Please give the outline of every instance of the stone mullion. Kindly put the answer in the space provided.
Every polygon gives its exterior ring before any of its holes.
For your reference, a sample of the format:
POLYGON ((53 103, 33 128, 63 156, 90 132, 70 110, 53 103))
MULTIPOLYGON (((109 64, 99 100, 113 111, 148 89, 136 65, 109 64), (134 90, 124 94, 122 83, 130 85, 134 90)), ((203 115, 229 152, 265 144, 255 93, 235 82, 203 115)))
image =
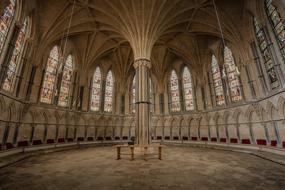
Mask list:
POLYGON ((227 72, 225 67, 223 71, 223 69, 224 68, 220 67, 220 71, 222 69, 223 72, 225 72, 225 74, 222 74, 222 85, 224 94, 225 104, 225 105, 229 105, 232 102, 231 97, 231 90, 228 84, 229 84, 228 81, 227 72), (224 75, 226 76, 223 76, 224 75))
POLYGON ((101 94, 100 103, 100 110, 98 110, 102 113, 104 113, 104 106, 105 98, 105 94, 106 80, 102 80, 101 92, 100 96, 101 94))
POLYGON ((185 112, 186 111, 185 102, 185 98, 183 84, 181 79, 179 77, 178 82, 179 96, 181 109, 180 110, 181 112, 185 112))
POLYGON ((15 25, 15 27, 13 31, 12 37, 9 44, 6 54, 4 58, 4 60, 1 66, 0 73, 0 87, 2 88, 4 82, 7 76, 7 73, 9 68, 9 64, 11 59, 13 55, 13 50, 14 52, 16 42, 21 28, 19 25, 15 25))
POLYGON ((212 103, 212 107, 216 107, 217 105, 216 94, 213 83, 213 75, 211 71, 210 71, 208 75, 208 82, 210 95, 210 99, 212 103))
MULTIPOLYGON (((266 79, 264 77, 264 72, 263 72, 264 70, 260 61, 260 56, 258 54, 257 48, 255 43, 254 41, 251 45, 252 52, 254 57, 254 61, 258 72, 258 77, 260 82, 262 86, 263 94, 266 94, 268 91, 268 87, 266 81, 266 79)), ((267 71, 266 72, 267 74, 267 71)))
POLYGON ((244 68, 246 73, 248 84, 249 84, 252 97, 254 100, 256 98, 256 94, 253 83, 253 80, 251 79, 248 67, 248 65, 245 65, 244 68))
MULTIPOLYGON (((76 86, 77 72, 74 72, 74 76, 71 88, 71 94, 69 103, 68 107, 69 105, 69 109, 72 109, 73 108, 73 104, 75 95, 75 91, 77 84, 76 86)), ((88 95, 88 99, 89 101, 89 97, 88 95)))
MULTIPOLYGON (((272 57, 273 64, 275 69, 276 74, 277 72, 277 77, 279 81, 279 83, 283 88, 284 84, 284 75, 281 68, 280 62, 274 50, 275 50, 274 48, 274 44, 270 38, 270 36, 269 32, 266 27, 264 27, 264 31, 266 40, 268 43, 268 48, 272 57)), ((283 57, 280 59, 284 61, 283 57)), ((281 52, 280 53, 281 55, 281 52)))

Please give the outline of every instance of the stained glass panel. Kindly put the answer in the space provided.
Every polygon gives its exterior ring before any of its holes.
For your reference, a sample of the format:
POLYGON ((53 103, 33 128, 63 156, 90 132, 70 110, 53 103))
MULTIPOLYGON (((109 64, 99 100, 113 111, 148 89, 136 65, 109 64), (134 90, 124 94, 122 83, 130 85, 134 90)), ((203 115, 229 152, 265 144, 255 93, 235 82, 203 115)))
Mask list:
POLYGON ((27 32, 28 28, 29 20, 30 19, 26 18, 20 31, 17 38, 11 59, 8 65, 7 75, 3 84, 3 86, 2 88, 7 91, 11 92, 13 91, 16 80, 16 76, 18 73, 20 63, 21 64, 23 53, 25 42, 27 36, 27 32))
POLYGON ((5 8, 3 13, 0 18, 0 56, 2 52, 2 51, 8 35, 15 12, 15 2, 14 0, 10 0, 10 1, 9 5, 5 8))
POLYGON ((254 26, 257 40, 258 40, 260 50, 263 56, 265 66, 271 86, 272 90, 273 89, 279 86, 279 83, 276 71, 274 67, 272 56, 269 49, 270 48, 265 36, 265 32, 264 31, 260 25, 257 19, 258 18, 254 18, 254 26))
POLYGON ((272 26, 274 32, 277 38, 278 44, 280 48, 284 61, 285 59, 285 21, 283 21, 279 12, 278 11, 277 7, 272 4, 272 0, 267 0, 265 1, 266 7, 266 11, 272 26))
POLYGON ((223 105, 225 104, 225 100, 224 96, 222 80, 221 75, 220 69, 216 58, 215 55, 212 55, 212 61, 211 66, 213 82, 214 90, 215 91, 216 103, 218 105, 223 105))
POLYGON ((170 81, 170 85, 171 101, 171 111, 174 112, 179 112, 181 110, 180 101, 179 86, 178 82, 178 78, 176 72, 173 70, 171 73, 170 81))
POLYGON ((57 76, 57 72, 59 63, 59 53, 58 48, 56 45, 51 51, 47 62, 45 74, 43 81, 43 85, 42 86, 40 100, 41 102, 51 104, 52 102, 54 89, 56 81, 57 76))
POLYGON ((191 75, 189 70, 186 66, 183 71, 183 85, 184 95, 185 107, 186 111, 194 110, 193 94, 192 83, 191 75))
POLYGON ((71 55, 69 55, 66 60, 65 64, 63 68, 62 79, 61 84, 59 97, 58 101, 58 105, 61 106, 65 107, 68 106, 69 100, 70 91, 71 87, 71 82, 73 71, 73 59, 71 55))
POLYGON ((227 74, 227 80, 229 87, 231 99, 233 102, 237 102, 241 100, 242 100, 241 89, 239 79, 237 75, 238 74, 237 71, 235 63, 231 50, 227 47, 225 47, 224 52, 224 62, 227 74))
POLYGON ((132 113, 135 113, 135 109, 136 95, 136 77, 134 76, 132 84, 132 99, 131 103, 132 101, 131 108, 132 113))
POLYGON ((92 84, 91 97, 91 102, 90 109, 93 111, 99 111, 100 109, 101 90, 101 85, 102 81, 101 76, 101 72, 99 68, 100 67, 97 67, 94 73, 93 78, 92 84))
POLYGON ((107 75, 106 81, 105 92, 104 109, 105 112, 112 112, 113 94, 113 76, 111 71, 109 71, 107 75))

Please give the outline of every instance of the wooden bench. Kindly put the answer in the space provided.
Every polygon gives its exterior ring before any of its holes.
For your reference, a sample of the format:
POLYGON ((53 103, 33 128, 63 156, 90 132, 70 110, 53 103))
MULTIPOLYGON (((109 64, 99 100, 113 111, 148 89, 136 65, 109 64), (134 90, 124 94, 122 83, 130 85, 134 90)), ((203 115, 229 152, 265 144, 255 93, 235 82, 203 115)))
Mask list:
POLYGON ((148 157, 150 154, 148 152, 149 148, 157 148, 157 152, 158 151, 156 155, 158 155, 158 159, 161 160, 162 160, 162 145, 115 145, 115 147, 117 151, 117 160, 121 159, 121 155, 129 155, 131 156, 131 160, 134 160, 135 151, 135 148, 142 148, 143 150, 143 154, 144 160, 148 161, 148 157), (130 150, 130 154, 122 154, 121 151, 122 148, 129 148, 130 150))

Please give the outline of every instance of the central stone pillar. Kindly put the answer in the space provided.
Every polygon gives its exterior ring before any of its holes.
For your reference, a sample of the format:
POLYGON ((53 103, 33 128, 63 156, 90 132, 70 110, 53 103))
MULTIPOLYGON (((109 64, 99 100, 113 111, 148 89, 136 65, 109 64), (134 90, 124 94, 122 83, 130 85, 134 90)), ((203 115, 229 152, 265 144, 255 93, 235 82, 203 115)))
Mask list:
POLYGON ((134 63, 134 67, 136 71, 136 115, 135 113, 136 121, 136 143, 139 145, 148 145, 150 142, 149 136, 150 126, 150 100, 149 95, 150 91, 149 82, 149 70, 151 66, 151 64, 150 60, 146 59, 137 59, 134 63))

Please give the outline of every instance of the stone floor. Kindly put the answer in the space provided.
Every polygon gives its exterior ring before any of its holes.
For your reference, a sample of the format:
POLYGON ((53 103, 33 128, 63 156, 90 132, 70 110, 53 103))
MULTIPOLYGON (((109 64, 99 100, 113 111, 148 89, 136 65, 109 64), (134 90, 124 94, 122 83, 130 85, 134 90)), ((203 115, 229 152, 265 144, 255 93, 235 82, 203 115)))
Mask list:
POLYGON ((78 149, 41 155, 28 158, 12 165, 0 169, 0 189, 23 190, 27 189, 50 190, 56 189, 65 190, 77 189, 116 190, 146 190, 150 189, 177 190, 183 189, 192 190, 243 189, 241 190, 266 189, 276 189, 280 190, 285 189, 285 166, 270 161, 248 154, 217 150, 199 148, 181 147, 166 147, 163 152, 164 159, 162 161, 155 159, 146 160, 138 159, 131 161, 127 158, 116 161, 116 153, 114 147, 98 147, 92 148, 78 149))

